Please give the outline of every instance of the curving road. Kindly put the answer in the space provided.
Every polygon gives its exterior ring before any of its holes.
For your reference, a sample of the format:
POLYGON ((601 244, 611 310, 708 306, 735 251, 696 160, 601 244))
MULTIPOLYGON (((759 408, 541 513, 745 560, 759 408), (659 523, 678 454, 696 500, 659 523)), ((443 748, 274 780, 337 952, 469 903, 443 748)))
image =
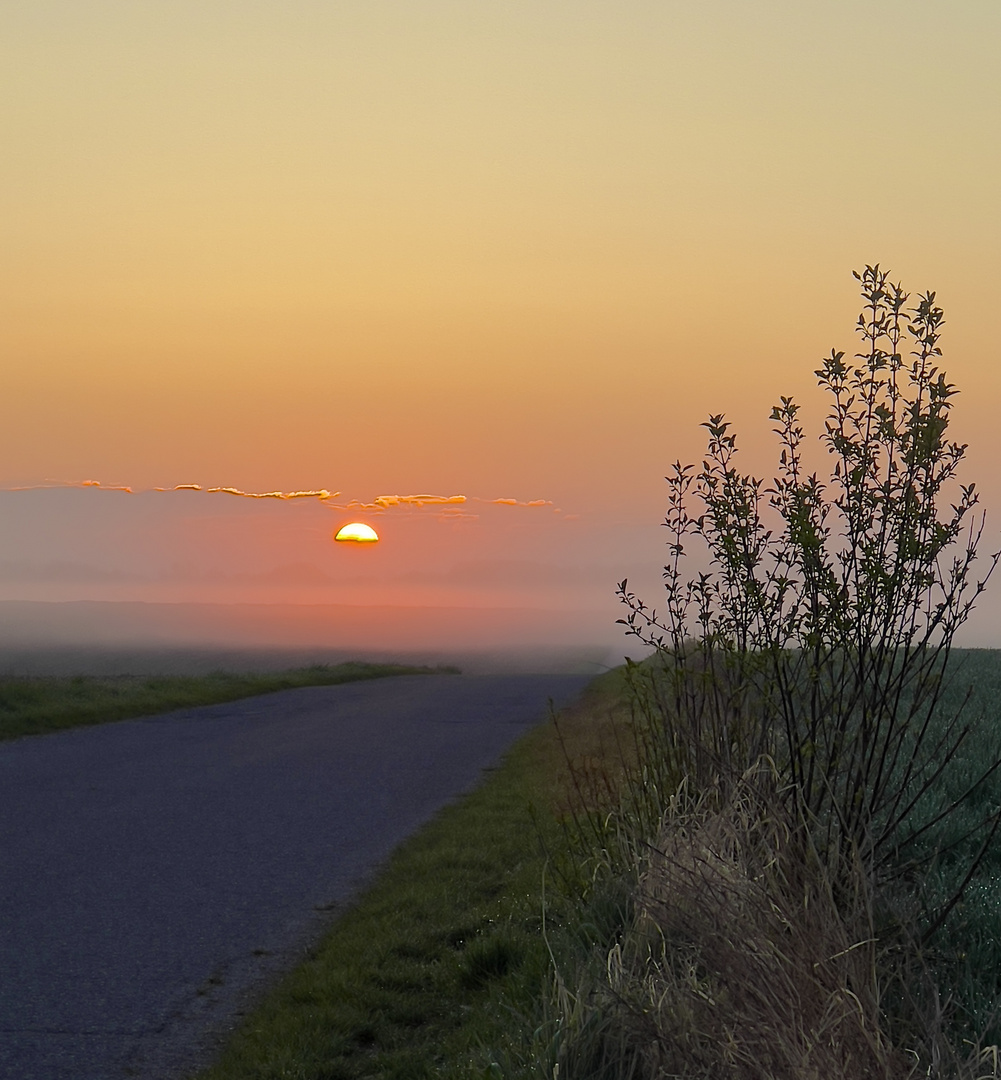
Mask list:
POLYGON ((588 679, 576 676, 413 676, 279 692, 267 696, 0 744, 0 1077, 11 1080, 109 1080, 182 1076, 201 1059, 261 981, 290 965, 393 847, 458 794, 471 788, 519 734, 543 719, 549 697, 562 704, 577 695, 588 679))

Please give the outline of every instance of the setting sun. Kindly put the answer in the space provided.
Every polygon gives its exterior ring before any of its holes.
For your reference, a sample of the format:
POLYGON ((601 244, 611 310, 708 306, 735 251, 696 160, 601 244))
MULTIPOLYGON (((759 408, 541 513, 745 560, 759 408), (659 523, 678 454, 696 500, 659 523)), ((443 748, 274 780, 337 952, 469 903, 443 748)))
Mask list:
POLYGON ((338 542, 371 543, 378 542, 379 536, 372 527, 364 523, 354 522, 345 525, 336 532, 334 540, 338 542))

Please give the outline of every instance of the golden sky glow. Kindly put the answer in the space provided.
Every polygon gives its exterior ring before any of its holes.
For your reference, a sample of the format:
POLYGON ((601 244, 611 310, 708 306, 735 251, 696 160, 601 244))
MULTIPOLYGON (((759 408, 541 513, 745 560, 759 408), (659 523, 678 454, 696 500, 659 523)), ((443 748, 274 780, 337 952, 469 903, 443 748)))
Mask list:
POLYGON ((324 0, 34 0, 0 9, 0 365, 0 487, 37 487, 51 477, 102 477, 102 486, 174 490, 174 485, 291 505, 316 502, 351 513, 429 513, 442 529, 506 503, 587 519, 604 538, 620 525, 655 526, 663 511, 663 476, 670 460, 698 460, 709 411, 732 419, 750 468, 767 474, 775 453, 767 415, 780 394, 794 394, 813 428, 823 415, 812 372, 832 346, 851 352, 858 301, 851 270, 879 260, 910 290, 935 289, 946 314, 943 366, 960 390, 953 421, 957 438, 971 446, 965 478, 982 483, 994 537, 1001 522, 1001 430, 996 421, 1001 382, 994 325, 1001 268, 1001 6, 994 0, 846 0, 822 5, 793 0, 538 0, 329 3, 324 0))

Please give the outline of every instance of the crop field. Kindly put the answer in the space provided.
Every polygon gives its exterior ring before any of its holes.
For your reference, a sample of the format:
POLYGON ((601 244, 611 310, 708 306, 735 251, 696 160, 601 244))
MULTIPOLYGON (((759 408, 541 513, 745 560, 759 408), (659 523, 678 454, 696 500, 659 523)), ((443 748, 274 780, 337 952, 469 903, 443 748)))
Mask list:
POLYGON ((66 728, 114 721, 179 709, 224 702, 296 687, 326 685, 398 675, 455 672, 456 668, 431 668, 354 662, 333 665, 320 665, 278 672, 245 674, 221 672, 207 675, 143 676, 145 675, 0 677, 0 740, 46 733, 66 728))

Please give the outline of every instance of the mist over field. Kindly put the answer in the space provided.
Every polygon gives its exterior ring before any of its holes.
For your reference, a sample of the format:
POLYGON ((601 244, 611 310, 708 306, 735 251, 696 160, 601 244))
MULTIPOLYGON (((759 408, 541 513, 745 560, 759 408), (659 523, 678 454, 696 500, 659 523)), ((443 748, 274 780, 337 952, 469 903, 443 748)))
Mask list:
POLYGON ((460 666, 464 672, 598 672, 643 652, 624 642, 617 648, 596 612, 585 622, 580 612, 560 613, 519 609, 435 608, 375 608, 323 605, 209 605, 79 601, 64 603, 0 602, 0 674, 199 673, 219 670, 262 671, 354 660, 460 666))
MULTIPOLYGON (((89 487, 0 492, 0 671, 200 670, 347 659, 396 659, 429 663, 459 663, 469 670, 598 670, 644 651, 615 621, 624 614, 614 592, 622 577, 655 608, 661 601, 660 568, 664 561, 666 532, 660 525, 565 514, 560 507, 498 505, 470 500, 459 506, 396 506, 363 514, 380 532, 378 545, 335 545, 332 533, 353 514, 323 501, 250 500, 191 491, 130 493, 89 487)), ((961 636, 961 645, 990 645, 1001 638, 1001 609, 989 591, 961 636)))
MULTIPOLYGON (((467 503, 460 507, 400 507, 366 512, 382 539, 368 547, 334 544, 332 535, 353 514, 320 501, 249 500, 190 491, 129 493, 90 487, 0 492, 0 670, 45 671, 210 668, 373 657, 463 664, 467 669, 576 670, 621 662, 629 646, 619 626, 615 586, 628 572, 617 551, 622 530, 564 515, 558 508, 467 503)), ((625 534, 647 540, 649 567, 656 567, 658 533, 650 528, 625 534)))

